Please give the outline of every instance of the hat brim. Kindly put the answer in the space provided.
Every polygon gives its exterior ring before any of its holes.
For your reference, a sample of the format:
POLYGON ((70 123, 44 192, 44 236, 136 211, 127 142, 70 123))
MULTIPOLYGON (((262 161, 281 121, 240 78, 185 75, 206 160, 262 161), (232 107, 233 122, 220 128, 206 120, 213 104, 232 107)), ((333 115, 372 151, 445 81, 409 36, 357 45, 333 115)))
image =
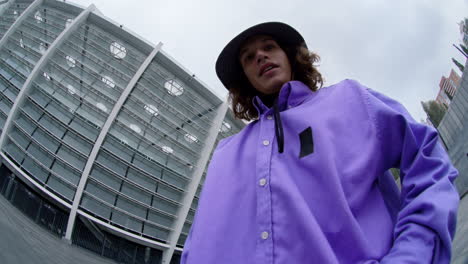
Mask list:
POLYGON ((216 73, 218 77, 226 88, 229 90, 232 85, 238 82, 239 79, 243 73, 238 57, 241 46, 247 40, 251 37, 257 35, 266 35, 270 36, 281 45, 288 46, 298 46, 302 45, 306 47, 304 39, 295 29, 285 23, 277 22, 269 22, 256 25, 249 28, 240 33, 227 44, 219 55, 215 65, 216 73))

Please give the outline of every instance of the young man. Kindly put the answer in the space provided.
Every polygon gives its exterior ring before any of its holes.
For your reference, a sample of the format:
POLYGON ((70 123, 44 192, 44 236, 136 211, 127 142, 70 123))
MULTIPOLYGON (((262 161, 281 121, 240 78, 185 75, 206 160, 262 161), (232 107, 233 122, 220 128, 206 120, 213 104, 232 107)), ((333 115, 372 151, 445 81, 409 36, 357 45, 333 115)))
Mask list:
POLYGON ((308 51, 303 38, 295 29, 283 23, 271 22, 253 26, 232 39, 221 53, 216 64, 217 75, 230 92, 235 116, 253 121, 239 133, 223 140, 218 144, 211 161, 197 211, 182 257, 182 264, 232 264, 353 263, 449 263, 459 197, 453 183, 457 173, 439 143, 436 131, 413 120, 401 104, 352 80, 345 80, 335 85, 320 89, 322 77, 313 64, 319 57, 308 51), (398 190, 389 169, 394 167, 400 168, 402 189, 398 190))

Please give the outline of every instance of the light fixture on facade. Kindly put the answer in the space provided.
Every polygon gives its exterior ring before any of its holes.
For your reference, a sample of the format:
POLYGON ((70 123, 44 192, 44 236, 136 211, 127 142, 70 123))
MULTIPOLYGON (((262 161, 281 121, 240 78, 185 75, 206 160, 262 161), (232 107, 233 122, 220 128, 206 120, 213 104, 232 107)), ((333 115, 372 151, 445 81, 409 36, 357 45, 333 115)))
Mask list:
POLYGON ((187 142, 192 143, 196 142, 198 140, 197 137, 191 134, 188 133, 184 135, 184 138, 187 142))
POLYGON ((159 110, 155 107, 157 106, 151 105, 145 105, 144 108, 147 113, 151 115, 156 116, 159 114, 159 110))
POLYGON ((114 88, 115 86, 115 84, 112 78, 108 76, 103 76, 101 79, 104 84, 108 87, 110 88, 114 88))
POLYGON ((66 57, 67 64, 71 67, 72 67, 72 68, 76 66, 76 60, 72 57, 68 55, 66 57))
POLYGON ((164 85, 165 88, 169 94, 175 96, 179 96, 183 94, 184 90, 184 89, 177 81, 172 79, 173 80, 166 81, 164 85))
POLYGON ((163 146, 162 149, 163 152, 170 154, 172 154, 174 151, 171 147, 167 146, 163 146))
POLYGON ((222 125, 220 129, 220 132, 225 133, 229 132, 231 129, 231 125, 228 123, 224 121, 223 121, 222 125))
POLYGON ((127 49, 121 44, 117 42, 112 42, 110 46, 110 50, 113 56, 118 59, 122 59, 126 57, 127 51, 127 49))

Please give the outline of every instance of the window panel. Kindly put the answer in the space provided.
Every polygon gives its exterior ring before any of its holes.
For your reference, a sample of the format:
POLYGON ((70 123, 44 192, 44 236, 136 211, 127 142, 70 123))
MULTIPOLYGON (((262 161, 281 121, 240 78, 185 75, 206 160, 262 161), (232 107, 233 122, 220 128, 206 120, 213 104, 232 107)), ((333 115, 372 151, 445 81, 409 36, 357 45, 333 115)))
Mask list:
POLYGON ((158 190, 157 192, 163 196, 172 200, 176 201, 180 201, 182 196, 182 193, 167 186, 163 185, 159 185, 158 190))
POLYGON ((43 147, 49 150, 50 152, 55 153, 61 143, 58 142, 52 137, 48 135, 41 129, 36 129, 32 136, 36 141, 40 143, 43 147))
POLYGON ((75 117, 72 121, 69 126, 82 135, 88 138, 93 142, 97 139, 99 131, 96 127, 94 127, 80 119, 75 117))
POLYGON ((5 152, 9 154, 12 158, 14 160, 19 164, 21 163, 25 155, 24 154, 14 143, 10 142, 4 147, 5 152))
POLYGON ((103 169, 96 166, 95 166, 91 172, 91 177, 95 179, 118 192, 120 188, 122 180, 119 179, 112 175, 108 172, 103 169))
POLYGON ((88 181, 85 191, 97 197, 110 204, 114 204, 115 202, 116 194, 115 194, 111 191, 107 189, 106 189, 93 181, 88 181))
POLYGON ((46 115, 45 115, 37 122, 40 124, 50 132, 58 138, 62 138, 62 137, 66 130, 67 129, 48 116, 46 115))
POLYGON ((56 155, 70 164, 75 168, 81 171, 83 170, 86 162, 86 159, 80 156, 72 151, 68 148, 63 145, 61 145, 56 155))
POLYGON ((115 158, 103 151, 101 151, 98 155, 96 159, 99 163, 103 165, 107 168, 118 174, 123 177, 125 176, 127 168, 128 167, 115 158))
POLYGON ((68 132, 63 139, 64 143, 65 142, 80 152, 85 155, 89 155, 93 146, 89 143, 84 140, 78 136, 69 131, 68 132))
POLYGON ((50 114, 59 120, 64 124, 68 124, 73 117, 73 114, 69 112, 69 110, 61 106, 54 102, 50 102, 45 108, 50 114))
POLYGON ((124 182, 122 186, 122 188, 121 192, 134 199, 141 202, 146 204, 149 205, 151 204, 151 195, 148 193, 128 183, 124 182))
POLYGON ((27 151, 31 156, 35 158, 42 164, 47 168, 50 168, 54 158, 50 156, 51 155, 44 150, 40 148, 37 144, 33 142, 33 143, 30 144, 27 150, 27 151))
POLYGON ((133 163, 134 166, 142 170, 155 177, 160 178, 161 173, 161 169, 160 168, 157 164, 150 160, 141 156, 137 155, 136 155, 132 163, 133 163))
POLYGON ((148 216, 148 220, 158 224, 161 225, 165 226, 171 229, 174 222, 174 218, 164 215, 160 213, 156 212, 150 210, 148 216))
POLYGON ((152 237, 154 237, 163 240, 167 240, 169 235, 169 231, 159 227, 148 224, 145 224, 143 233, 152 237))
POLYGON ((9 135, 14 140, 16 144, 18 144, 21 148, 26 149, 26 148, 29 144, 31 142, 29 138, 21 131, 15 127, 13 127, 13 128, 9 135))
POLYGON ((34 161, 31 157, 25 157, 25 159, 22 165, 22 169, 23 167, 29 174, 44 184, 47 179, 49 174, 49 172, 40 165, 34 161))
POLYGON ((147 209, 122 197, 123 196, 119 196, 117 199, 116 206, 121 209, 131 214, 144 218, 146 218, 146 213, 147 209))
POLYGON ((85 208, 90 211, 106 219, 110 219, 111 210, 109 207, 91 197, 91 196, 84 194, 82 199, 81 202, 81 207, 85 208))
POLYGON ((112 221, 125 227, 133 230, 139 232, 141 232, 143 224, 140 220, 135 219, 123 213, 114 210, 112 214, 112 221))
POLYGON ((66 198, 70 201, 72 201, 74 196, 75 190, 71 187, 60 180, 53 175, 51 175, 48 180, 47 185, 55 191, 57 192, 66 198))
POLYGON ((131 162, 132 157, 131 150, 127 148, 121 143, 116 140, 112 135, 108 135, 106 139, 103 144, 104 148, 108 150, 110 152, 119 157, 119 158, 128 162, 131 162))
POLYGON ((53 172, 54 172, 61 177, 67 180, 76 186, 77 186, 81 177, 81 174, 79 174, 74 170, 67 165, 62 162, 58 160, 56 160, 51 168, 53 172))
POLYGON ((37 121, 42 115, 43 111, 33 103, 30 101, 25 101, 27 102, 23 105, 22 109, 28 116, 37 121))
POLYGON ((174 215, 178 214, 177 213, 178 206, 163 199, 156 196, 154 196, 153 199, 153 203, 152 207, 156 208, 164 212, 174 215))
POLYGON ((127 173, 127 179, 128 179, 144 188, 149 190, 153 192, 155 192, 157 184, 158 184, 155 180, 131 168, 130 167, 127 173))

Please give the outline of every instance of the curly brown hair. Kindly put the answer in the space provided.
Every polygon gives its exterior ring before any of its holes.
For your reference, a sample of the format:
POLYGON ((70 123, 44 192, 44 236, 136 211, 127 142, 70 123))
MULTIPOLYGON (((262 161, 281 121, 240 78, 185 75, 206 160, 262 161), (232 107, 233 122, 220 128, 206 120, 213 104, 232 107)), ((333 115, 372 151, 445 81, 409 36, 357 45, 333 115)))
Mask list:
MULTIPOLYGON (((320 57, 316 54, 310 51, 303 45, 296 47, 292 47, 284 46, 278 43, 285 52, 291 64, 293 75, 293 79, 300 81, 307 85, 312 91, 315 91, 322 87, 323 83, 322 77, 315 64, 320 61, 320 57)), ((253 98, 259 94, 259 93, 250 83, 244 73, 239 76, 238 82, 229 87, 230 98, 235 117, 239 119, 243 119, 248 121, 258 119, 258 113, 252 102, 253 98)))

